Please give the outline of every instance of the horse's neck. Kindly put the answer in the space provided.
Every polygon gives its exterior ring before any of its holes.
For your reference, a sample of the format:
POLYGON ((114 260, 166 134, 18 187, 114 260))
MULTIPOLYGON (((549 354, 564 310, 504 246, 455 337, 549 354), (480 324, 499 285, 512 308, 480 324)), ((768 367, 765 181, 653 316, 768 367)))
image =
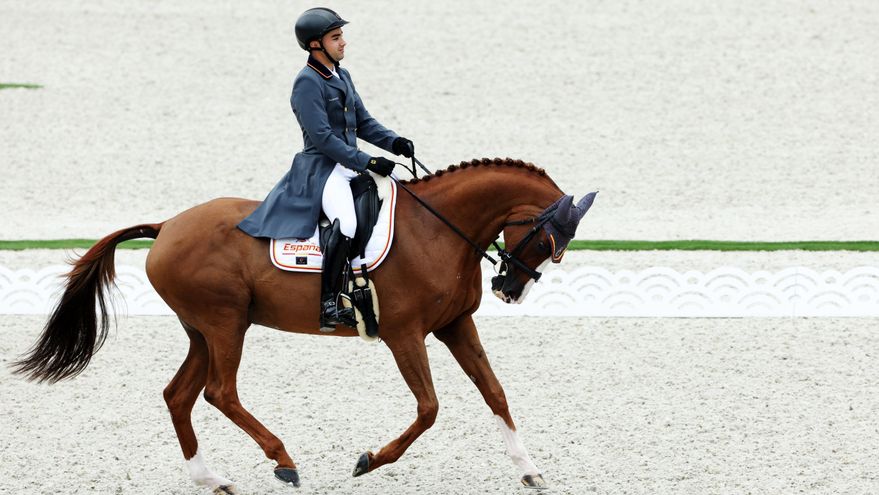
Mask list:
POLYGON ((525 168, 501 167, 474 167, 460 170, 431 179, 422 186, 424 197, 467 235, 483 247, 488 246, 500 233, 504 222, 511 216, 519 214, 523 217, 537 214, 556 199, 561 193, 552 181, 545 176, 525 168))

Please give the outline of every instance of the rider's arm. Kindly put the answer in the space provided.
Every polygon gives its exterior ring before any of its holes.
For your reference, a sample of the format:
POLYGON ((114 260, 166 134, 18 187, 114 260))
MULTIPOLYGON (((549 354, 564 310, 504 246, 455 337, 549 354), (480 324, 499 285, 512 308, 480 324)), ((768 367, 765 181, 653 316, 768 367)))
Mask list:
POLYGON ((349 145, 335 134, 330 126, 320 82, 307 77, 300 77, 295 81, 291 99, 291 104, 300 124, 318 150, 335 161, 349 168, 360 171, 364 171, 369 161, 370 156, 354 147, 349 145))

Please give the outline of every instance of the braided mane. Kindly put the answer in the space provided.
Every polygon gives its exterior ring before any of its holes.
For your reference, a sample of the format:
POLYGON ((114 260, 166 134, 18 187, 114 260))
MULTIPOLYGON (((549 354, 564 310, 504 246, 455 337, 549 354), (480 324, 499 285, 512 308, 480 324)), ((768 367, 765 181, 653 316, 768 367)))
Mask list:
POLYGON ((436 171, 431 175, 420 178, 404 181, 405 184, 415 184, 435 180, 445 175, 461 170, 470 168, 489 167, 508 167, 522 169, 545 178, 557 186, 553 180, 548 176, 544 169, 540 168, 529 162, 525 162, 521 160, 516 160, 509 158, 496 158, 492 159, 486 158, 474 159, 468 162, 463 161, 456 165, 451 165, 445 169, 436 171))

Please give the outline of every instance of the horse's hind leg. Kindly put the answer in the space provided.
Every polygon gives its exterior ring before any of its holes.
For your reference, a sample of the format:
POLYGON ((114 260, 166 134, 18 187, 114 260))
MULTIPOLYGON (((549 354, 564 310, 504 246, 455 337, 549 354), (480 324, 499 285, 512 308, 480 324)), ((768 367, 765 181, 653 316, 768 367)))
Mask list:
POLYGON ((206 338, 210 359, 204 395, 206 400, 218 409, 256 441, 263 450, 266 456, 277 463, 274 472, 276 477, 284 482, 298 487, 300 483, 296 466, 288 454, 282 442, 244 408, 240 402, 237 391, 237 372, 241 357, 246 326, 237 329, 215 328, 206 338))
POLYGON ((206 486, 220 493, 234 493, 232 482, 211 472, 206 465, 203 457, 198 449, 198 443, 191 423, 191 413, 193 406, 206 382, 209 361, 207 345, 202 335, 194 328, 180 320, 190 340, 190 346, 187 356, 174 377, 164 390, 164 395, 191 478, 197 485, 206 486))
POLYGON ((504 391, 492 370, 478 336, 477 330, 471 317, 467 316, 442 329, 435 331, 434 335, 446 345, 464 371, 477 387, 489 407, 495 415, 510 457, 523 474, 521 481, 526 487, 539 489, 546 488, 546 484, 519 437, 509 411, 504 391))

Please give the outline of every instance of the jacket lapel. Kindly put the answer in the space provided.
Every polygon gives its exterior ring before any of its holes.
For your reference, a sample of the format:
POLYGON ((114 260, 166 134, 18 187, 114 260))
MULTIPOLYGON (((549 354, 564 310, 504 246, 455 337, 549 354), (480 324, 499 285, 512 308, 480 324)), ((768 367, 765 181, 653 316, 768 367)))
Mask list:
POLYGON ((339 78, 343 81, 346 88, 345 91, 347 96, 350 96, 354 94, 353 86, 346 72, 341 70, 337 70, 338 75, 339 73, 339 78))
POLYGON ((330 86, 337 89, 343 93, 343 98, 344 100, 348 93, 348 87, 340 78, 336 77, 332 77, 325 82, 330 86))

